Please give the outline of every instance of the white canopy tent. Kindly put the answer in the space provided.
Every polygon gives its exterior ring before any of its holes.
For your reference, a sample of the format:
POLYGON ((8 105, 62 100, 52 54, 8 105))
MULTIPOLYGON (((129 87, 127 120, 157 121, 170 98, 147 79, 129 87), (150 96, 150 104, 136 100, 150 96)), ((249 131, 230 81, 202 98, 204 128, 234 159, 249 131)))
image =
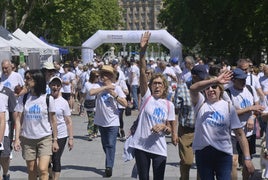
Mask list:
MULTIPOLYGON (((102 44, 105 43, 139 43, 140 41, 141 35, 146 31, 142 30, 109 30, 98 30, 97 32, 86 41, 82 44, 82 59, 84 64, 88 63, 88 62, 92 61, 93 57, 94 50, 102 44)), ((150 43, 160 43, 162 44, 170 50, 170 56, 173 57, 178 57, 181 61, 182 59, 182 47, 181 43, 177 40, 165 30, 149 30, 151 34, 150 43)))
POLYGON ((11 50, 12 55, 17 56, 19 56, 20 52, 22 52, 25 54, 23 55, 28 55, 28 50, 26 45, 24 45, 22 41, 7 30, 1 26, 0 27, 0 38, 2 42, 4 42, 10 46, 12 51, 11 50), (15 49, 17 50, 14 50, 15 49))
POLYGON ((12 49, 9 44, 8 44, 5 42, 0 38, 0 62, 5 59, 11 59, 11 53, 12 49))
POLYGON ((48 49, 52 51, 52 55, 59 55, 59 48, 51 46, 41 40, 34 34, 30 31, 26 34, 26 35, 34 41, 40 45, 47 48, 48 49))
POLYGON ((39 44, 34 41, 29 37, 20 29, 18 28, 14 33, 13 31, 13 35, 14 35, 20 39, 23 43, 39 52, 41 56, 42 55, 45 55, 52 54, 52 51, 43 46, 39 44))

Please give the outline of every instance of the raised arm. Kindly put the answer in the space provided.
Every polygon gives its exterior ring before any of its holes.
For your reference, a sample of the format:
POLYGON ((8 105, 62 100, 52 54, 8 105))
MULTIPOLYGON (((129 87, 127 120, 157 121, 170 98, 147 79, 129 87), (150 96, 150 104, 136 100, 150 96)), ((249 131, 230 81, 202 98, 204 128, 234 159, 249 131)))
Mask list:
POLYGON ((215 84, 224 84, 228 83, 231 80, 232 76, 232 72, 230 71, 226 71, 219 76, 212 79, 200 81, 193 84, 190 88, 190 92, 191 98, 193 105, 196 105, 199 99, 199 97, 198 93, 203 90, 215 84))
POLYGON ((147 80, 146 75, 146 64, 145 55, 148 44, 149 38, 150 40, 151 33, 148 31, 147 31, 143 34, 142 34, 140 42, 140 74, 140 88, 141 96, 143 97, 145 94, 148 88, 147 80))

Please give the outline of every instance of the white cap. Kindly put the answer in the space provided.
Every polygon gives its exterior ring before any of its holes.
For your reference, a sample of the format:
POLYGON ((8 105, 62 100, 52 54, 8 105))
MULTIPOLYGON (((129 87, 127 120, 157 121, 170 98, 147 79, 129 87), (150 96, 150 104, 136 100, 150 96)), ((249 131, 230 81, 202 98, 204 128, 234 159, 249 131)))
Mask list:
POLYGON ((150 60, 151 61, 155 61, 154 57, 150 57, 149 61, 150 60))

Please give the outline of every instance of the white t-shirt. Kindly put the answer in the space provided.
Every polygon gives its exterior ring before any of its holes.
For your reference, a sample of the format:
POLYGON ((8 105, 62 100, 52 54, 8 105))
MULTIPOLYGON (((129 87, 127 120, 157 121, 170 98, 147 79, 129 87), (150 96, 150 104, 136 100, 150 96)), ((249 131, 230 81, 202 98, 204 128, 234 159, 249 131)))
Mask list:
POLYGON ((164 124, 168 121, 172 121, 175 120, 175 110, 173 103, 165 99, 156 99, 152 97, 149 88, 148 88, 146 93, 142 99, 141 107, 143 107, 139 115, 139 122, 135 133, 133 137, 133 141, 130 143, 130 147, 138 149, 151 153, 164 156, 167 156, 167 148, 165 136, 165 133, 162 132, 158 134, 151 132, 152 127, 158 124, 164 124), (144 103, 146 103, 144 108, 144 103))
MULTIPOLYGON (((259 98, 256 92, 255 87, 254 89, 251 85, 251 88, 253 92, 253 97, 252 95, 250 91, 249 91, 247 87, 244 87, 242 91, 240 90, 235 90, 233 86, 231 87, 230 88, 231 98, 230 98, 233 104, 236 109, 243 109, 247 107, 252 106, 254 103, 259 101, 259 98)), ((244 127, 246 126, 247 121, 251 115, 251 112, 246 112, 248 113, 244 113, 238 116, 241 122, 244 127)), ((255 134, 256 130, 256 129, 255 125, 254 128, 252 131, 248 131, 244 128, 245 133, 247 137, 252 135, 255 134)))
POLYGON ((182 71, 179 65, 176 65, 171 67, 175 73, 178 81, 180 80, 178 79, 182 78, 180 76, 182 72, 182 71))
MULTIPOLYGON (((118 80, 115 84, 119 86, 120 86, 123 91, 128 89, 127 85, 126 84, 125 80, 119 80, 118 78, 118 80)), ((125 107, 118 103, 118 107, 121 109, 125 109, 125 107)))
MULTIPOLYGON (((23 105, 23 96, 20 96, 18 100, 18 104, 16 105, 15 110, 17 112, 23 112, 23 118, 21 134, 24 137, 31 139, 39 139, 41 138, 52 134, 52 131, 50 122, 48 119, 48 113, 46 101, 46 94, 44 94, 39 97, 28 94, 26 102, 24 108, 23 105)), ((54 98, 51 95, 49 98, 49 112, 55 112, 56 110, 54 98)))
MULTIPOLYGON (((94 119, 94 124, 104 127, 117 126, 121 125, 120 124, 119 121, 119 115, 118 104, 114 97, 106 91, 104 91, 97 95, 96 102, 96 111, 94 119)), ((125 95, 120 86, 118 86, 114 84, 115 86, 115 93, 120 97, 125 97, 125 95)), ((104 85, 101 83, 97 83, 93 85, 92 89, 95 88, 99 88, 104 85)))
POLYGON ((249 72, 246 80, 246 84, 247 84, 252 86, 256 89, 262 88, 261 87, 258 76, 254 75, 250 73, 249 72))
POLYGON ((16 72, 12 71, 10 75, 8 77, 3 74, 2 73, 1 80, 2 85, 9 88, 14 92, 14 90, 17 85, 24 86, 24 82, 20 74, 16 72))
MULTIPOLYGON (((263 91, 264 92, 268 93, 268 77, 267 76, 264 76, 260 77, 259 81, 261 85, 261 87, 263 91)), ((267 94, 267 98, 268 100, 268 96, 267 94)))
POLYGON ((68 102, 61 96, 55 99, 56 109, 57 126, 58 134, 58 138, 64 138, 68 136, 67 126, 64 117, 69 116, 71 116, 71 113, 68 102))
POLYGON ((76 79, 75 78, 75 74, 71 72, 67 72, 67 73, 61 75, 62 82, 69 82, 69 83, 68 85, 64 84, 62 84, 62 92, 65 93, 71 93, 71 84, 72 80, 76 79))
POLYGON ((194 138, 193 143, 193 150, 201 150, 207 146, 211 145, 218 150, 232 155, 233 152, 232 147, 231 136, 230 134, 232 129, 242 128, 242 126, 236 112, 235 108, 230 104, 224 100, 220 100, 212 104, 206 103, 203 95, 199 92, 199 97, 200 97, 198 102, 194 108, 195 113, 197 113, 196 117, 195 126, 194 138))
MULTIPOLYGON (((0 100, 1 98, 0 105, 0 112, 4 112, 5 114, 5 120, 4 120, 6 124, 4 136, 8 136, 9 132, 9 127, 8 122, 9 118, 8 103, 8 96, 4 95, 6 94, 0 93, 0 100)), ((3 87, 0 83, 0 91, 3 87)))
POLYGON ((130 71, 131 75, 130 73, 131 79, 132 80, 131 83, 132 81, 131 85, 139 85, 139 80, 140 74, 138 66, 134 64, 134 65, 131 66, 130 71))
MULTIPOLYGON (((93 86, 93 85, 95 85, 90 82, 86 82, 85 84, 85 88, 83 89, 85 89, 84 93, 86 93, 86 98, 84 99, 88 100, 92 100, 96 98, 95 94, 94 96, 91 96, 89 93, 89 92, 93 86)), ((95 111, 95 108, 92 108, 88 109, 84 107, 85 109, 91 111, 95 111)))
POLYGON ((192 78, 191 71, 190 71, 187 69, 186 69, 182 71, 180 80, 183 82, 188 83, 186 82, 191 82, 192 80, 192 78))

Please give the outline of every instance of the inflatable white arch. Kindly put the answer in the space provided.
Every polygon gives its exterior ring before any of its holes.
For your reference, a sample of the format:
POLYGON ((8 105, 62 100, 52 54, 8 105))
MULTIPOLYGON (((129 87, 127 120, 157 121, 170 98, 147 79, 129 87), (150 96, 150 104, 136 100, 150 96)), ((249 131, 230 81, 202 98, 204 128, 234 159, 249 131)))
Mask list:
MULTIPOLYGON (((82 44, 82 59, 84 64, 88 63, 88 62, 92 61, 93 57, 94 50, 102 44, 105 43, 139 43, 140 41, 141 35, 146 31, 144 30, 98 30, 97 32, 82 44)), ((181 43, 177 40, 165 30, 149 30, 151 33, 150 43, 160 43, 162 44, 169 49, 171 58, 172 57, 178 57, 181 61, 182 59, 182 47, 181 43)))

